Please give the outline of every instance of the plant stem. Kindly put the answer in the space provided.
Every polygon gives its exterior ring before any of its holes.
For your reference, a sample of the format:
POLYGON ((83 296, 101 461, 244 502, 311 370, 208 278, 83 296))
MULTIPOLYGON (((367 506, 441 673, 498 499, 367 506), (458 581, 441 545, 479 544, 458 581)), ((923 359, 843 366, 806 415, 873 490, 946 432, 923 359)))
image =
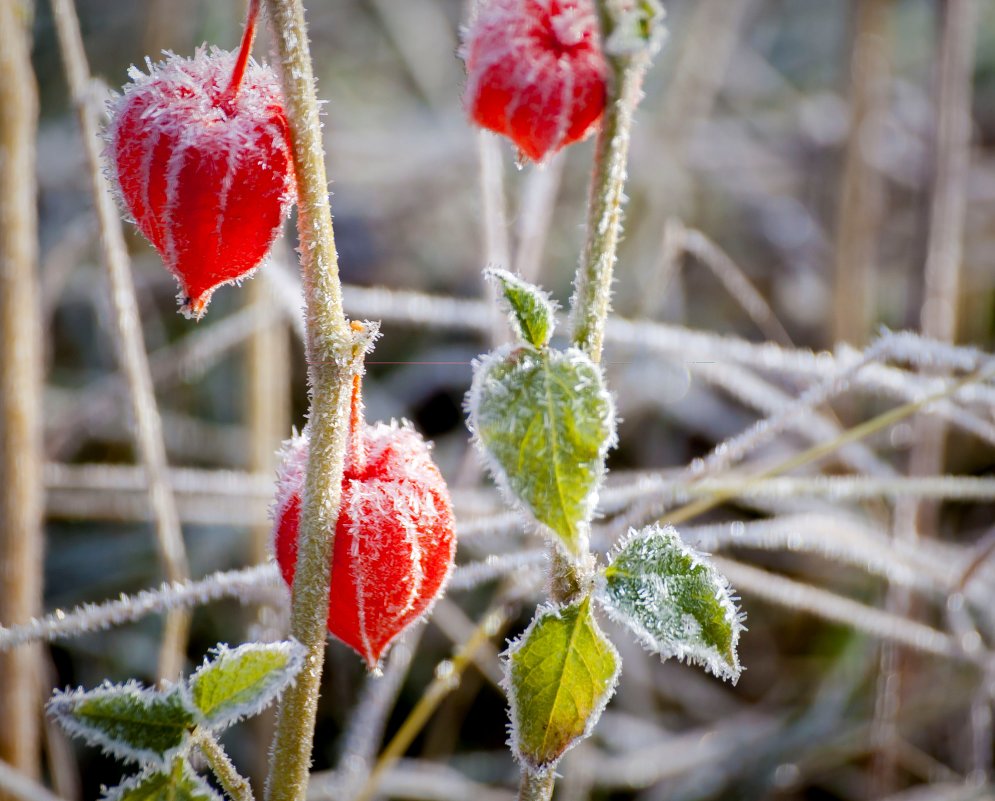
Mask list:
POLYGON ((544 775, 538 776, 529 770, 523 768, 518 801, 548 801, 552 799, 555 781, 555 773, 551 770, 544 775))
MULTIPOLYGON (((135 425, 136 443, 146 470, 150 503, 154 516, 159 559, 167 580, 171 582, 183 582, 189 578, 189 567, 174 497, 168 478, 168 465, 159 413, 146 352, 133 280, 119 216, 107 184, 100 155, 100 141, 97 117, 90 101, 90 74, 73 0, 52 0, 53 15, 71 96, 78 116, 101 237, 104 261, 110 287, 120 365, 127 381, 135 425)), ((190 617, 188 612, 173 610, 166 617, 157 673, 160 680, 175 681, 183 668, 190 617)))
MULTIPOLYGON (((652 48, 648 45, 632 53, 607 55, 610 71, 606 108, 598 136, 594 167, 589 193, 586 241, 575 281, 575 289, 571 304, 573 342, 596 363, 601 359, 605 325, 610 305, 612 279, 622 221, 622 214, 631 128, 634 112, 642 96, 642 81, 650 62, 652 48)), ((615 12, 610 10, 611 0, 598 0, 597 4, 602 24, 602 40, 607 42, 615 27, 615 12)))
MULTIPOLYGON (((16 1, 0 3, 0 150, 0 444, 0 584, 0 623, 6 625, 27 623, 41 610, 43 513, 42 467, 43 455, 41 407, 43 385, 41 312, 37 274, 38 235, 36 210, 35 143, 38 114, 37 88, 31 65, 31 4, 16 1)), ((42 664, 37 646, 0 657, 0 758, 28 777, 36 777, 39 769, 41 684, 42 664)), ((0 799, 14 796, 0 790, 0 799)))
POLYGON ((210 731, 203 729, 199 729, 194 738, 197 746, 203 755, 223 788, 233 801, 255 801, 253 792, 249 781, 244 777, 240 775, 223 748, 210 731))
POLYGON ((310 454, 304 488, 296 578, 293 586, 291 632, 307 649, 305 666, 294 685, 285 692, 280 706, 266 794, 269 801, 299 801, 306 796, 316 714, 324 657, 333 538, 339 510, 353 375, 358 372, 363 353, 344 316, 329 198, 319 115, 302 0, 265 0, 281 68, 284 97, 291 136, 298 195, 298 228, 306 305, 306 344, 311 402, 309 418, 310 454))

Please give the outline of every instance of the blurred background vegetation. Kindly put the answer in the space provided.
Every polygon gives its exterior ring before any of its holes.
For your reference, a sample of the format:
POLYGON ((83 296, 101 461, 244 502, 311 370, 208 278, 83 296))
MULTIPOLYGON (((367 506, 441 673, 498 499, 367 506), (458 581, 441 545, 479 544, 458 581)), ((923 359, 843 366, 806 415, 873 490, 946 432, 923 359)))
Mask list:
MULTIPOLYGON (((938 83, 946 22, 966 0, 667 0, 669 38, 650 75, 634 133, 626 228, 616 277, 616 314, 819 352, 842 342, 864 348, 882 327, 919 329, 936 194, 938 83), (725 285, 746 277, 769 309, 725 285)), ((483 297, 481 269, 489 263, 522 268, 566 305, 580 244, 592 141, 570 149, 542 168, 517 168, 511 147, 470 129, 461 107, 462 66, 457 54, 462 0, 313 0, 308 18, 325 125, 333 210, 348 307, 356 317, 386 318, 364 387, 369 419, 407 418, 436 443, 437 458, 467 519, 500 509, 469 452, 462 405, 474 358, 489 347, 485 327, 416 319, 396 295, 370 296, 355 288, 380 287, 468 299, 483 297), (517 244, 541 241, 548 211, 548 236, 535 258, 517 244), (494 205, 502 184, 508 212, 494 205)), ((739 590, 749 621, 740 656, 748 671, 735 689, 678 664, 656 664, 614 629, 625 660, 622 685, 594 740, 565 759, 557 798, 732 799, 992 798, 991 688, 958 661, 903 651, 882 662, 877 640, 739 590), (902 677, 897 710, 882 712, 882 668, 902 677), (658 750, 629 766, 624 757, 652 744, 658 750)), ((98 468, 136 464, 125 394, 116 379, 114 333, 86 170, 47 2, 36 3, 33 58, 41 100, 38 159, 41 286, 44 331, 46 500, 45 610, 113 597, 161 582, 141 473, 98 468)), ((196 325, 175 314, 175 283, 146 242, 129 226, 126 232, 171 466, 204 470, 175 479, 193 576, 265 560, 273 452, 307 411, 303 349, 294 325, 293 231, 290 225, 269 266, 243 288, 220 288, 204 321, 196 325)), ((764 415, 727 387, 703 381, 677 354, 608 346, 608 375, 623 417, 613 471, 679 469, 764 415)), ((418 737, 387 788, 393 798, 510 798, 518 775, 506 747, 504 698, 485 670, 470 669, 418 737)), ((978 0, 965 48, 973 64, 970 161, 963 185, 963 248, 956 305, 956 340, 991 352, 995 330, 995 2, 978 0)), ((185 55, 204 42, 234 49, 241 32, 242 0, 79 0, 77 6, 93 74, 111 89, 124 84, 128 67, 168 49, 185 55)), ((155 619, 51 645, 51 687, 154 677, 161 621, 155 619)), ((428 623, 385 729, 389 738, 496 589, 490 582, 456 594, 442 624, 428 623)), ((786 549, 777 552, 733 551, 735 556, 880 608, 890 608, 888 583, 857 569, 786 549)), ((355 654, 331 644, 313 767, 324 772, 337 766, 342 733, 367 679, 355 654)), ((960 559, 992 529, 991 502, 942 504, 935 527, 918 533, 959 550, 924 551, 925 558, 960 559)), ((121 777, 121 767, 90 749, 48 745, 64 796, 91 799, 121 777)), ((195 611, 187 669, 218 641, 238 643, 259 632, 256 609, 224 601, 195 611)), ((953 431, 942 470, 961 476, 991 476, 993 444, 953 431)), ((225 740, 238 764, 260 777, 268 740, 264 727, 242 726, 225 740)), ((872 442, 877 456, 903 474, 917 431, 905 423, 872 442)), ((538 544, 517 532, 503 537, 468 536, 460 562, 538 544)), ((859 393, 835 405, 837 419, 850 425, 888 408, 892 402, 859 393)), ((704 522, 750 521, 803 507, 725 504, 704 522)), ((902 613, 944 629, 944 605, 919 600, 902 613)), ((888 503, 846 507, 890 531, 888 503)), ((814 377, 780 375, 780 390, 797 396, 814 377)), ((804 447, 800 437, 785 434, 768 453, 783 456, 804 447)), ((511 634, 532 617, 529 600, 511 634)), ((834 512, 828 499, 803 509, 834 512)))

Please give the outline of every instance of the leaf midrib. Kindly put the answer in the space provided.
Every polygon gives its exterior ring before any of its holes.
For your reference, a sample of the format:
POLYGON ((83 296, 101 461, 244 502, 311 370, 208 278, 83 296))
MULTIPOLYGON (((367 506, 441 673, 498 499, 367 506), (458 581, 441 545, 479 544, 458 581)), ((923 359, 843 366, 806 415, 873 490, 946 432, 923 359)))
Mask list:
MULTIPOLYGON (((557 680, 557 688, 548 719, 552 720, 553 714, 558 707, 561 692, 563 688, 563 677, 566 672, 567 664, 574 647, 577 633, 581 626, 581 620, 590 607, 590 597, 586 597, 581 603, 577 611, 576 619, 569 639, 560 671, 557 680)), ((542 743, 543 754, 548 750, 548 742, 550 731, 549 720, 547 723, 542 743)))

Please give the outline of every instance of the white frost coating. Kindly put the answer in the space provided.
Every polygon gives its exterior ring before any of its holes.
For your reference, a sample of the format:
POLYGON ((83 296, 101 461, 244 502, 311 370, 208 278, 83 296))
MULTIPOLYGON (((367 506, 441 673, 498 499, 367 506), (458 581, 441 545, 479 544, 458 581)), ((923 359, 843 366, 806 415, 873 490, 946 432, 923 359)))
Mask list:
MULTIPOLYGON (((486 387, 497 397, 505 393, 499 383, 490 380, 490 373, 518 350, 527 356, 517 368, 521 371, 532 369, 541 357, 539 351, 510 344, 506 344, 472 362, 473 379, 464 401, 468 427, 473 442, 485 466, 510 506, 521 512, 571 557, 559 535, 539 520, 529 505, 520 498, 514 489, 511 477, 492 454, 480 436, 475 421, 480 419, 482 401, 486 387)), ((577 526, 580 541, 578 547, 580 553, 587 552, 589 525, 598 503, 598 494, 605 475, 605 458, 609 450, 617 444, 617 420, 614 396, 606 389, 601 366, 595 364, 579 349, 571 347, 564 351, 551 352, 566 359, 567 363, 592 368, 602 377, 600 387, 593 384, 585 384, 572 388, 579 393, 596 391, 605 408, 605 417, 601 422, 607 425, 608 433, 599 450, 599 458, 591 488, 581 502, 582 519, 577 526)), ((506 414, 513 415, 522 411, 513 405, 505 405, 506 414)), ((549 454, 534 453, 533 458, 540 459, 549 454)))
POLYGON ((272 670, 251 701, 238 704, 225 704, 226 711, 222 714, 215 714, 204 718, 204 725, 213 730, 225 728, 241 720, 258 714, 281 696, 285 689, 293 684, 304 663, 306 649, 296 640, 291 639, 276 643, 246 643, 233 649, 224 644, 219 644, 206 655, 202 664, 190 677, 188 681, 191 692, 200 677, 212 669, 223 669, 224 664, 237 660, 247 653, 262 651, 269 653, 277 652, 286 655, 286 666, 272 670))
POLYGON ((143 687, 138 681, 131 680, 120 686, 107 681, 89 692, 80 687, 75 690, 56 690, 46 706, 46 711, 71 735, 79 737, 89 745, 100 747, 103 752, 127 762, 150 764, 163 768, 169 766, 174 758, 190 749, 190 732, 184 732, 180 744, 162 753, 147 749, 136 748, 110 736, 106 732, 79 719, 73 712, 80 702, 108 698, 123 698, 147 709, 155 703, 177 698, 183 710, 188 712, 193 721, 197 721, 200 715, 190 698, 188 690, 184 682, 172 686, 168 691, 162 692, 143 687))
MULTIPOLYGON (((121 784, 112 789, 104 791, 100 801, 120 801, 150 778, 161 771, 153 767, 149 767, 139 774, 130 778, 121 784)), ((183 779, 195 788, 194 801, 225 801, 222 796, 218 795, 212 788, 191 770, 188 762, 184 759, 182 771, 183 779)))
MULTIPOLYGON (((682 614, 675 629, 663 633, 653 632, 636 614, 630 614, 610 597, 603 580, 596 597, 611 619, 628 628, 647 649, 660 655, 663 660, 674 657, 679 661, 697 664, 714 675, 735 684, 742 671, 737 652, 738 639, 744 627, 745 616, 735 603, 738 599, 725 577, 718 572, 705 555, 685 545, 674 528, 653 525, 640 531, 632 530, 613 550, 609 557, 610 567, 624 551, 655 538, 665 540, 665 545, 677 549, 681 556, 690 559, 690 569, 703 568, 709 584, 715 588, 715 598, 724 612, 724 617, 731 630, 731 664, 723 659, 713 646, 702 640, 700 624, 689 614, 682 614)), ((651 583, 651 595, 643 600, 664 604, 677 592, 667 584, 667 577, 643 574, 643 578, 651 583)), ((656 623, 664 624, 666 611, 660 608, 656 623)))
POLYGON ((193 608, 224 598, 235 598, 244 604, 263 602, 276 605, 286 595, 275 564, 266 564, 240 570, 214 573, 200 581, 162 584, 158 591, 142 591, 134 595, 121 594, 119 599, 101 604, 85 604, 69 612, 57 610, 43 618, 8 628, 0 627, 0 652, 34 641, 54 641, 137 621, 146 616, 178 608, 193 608))
MULTIPOLYGON (((507 744, 515 758, 523 768, 527 768, 539 777, 545 776, 556 767, 562 757, 578 743, 589 737, 615 692, 621 672, 622 660, 618 651, 609 638, 598 629, 609 651, 613 656, 616 668, 609 685, 593 707, 587 720, 583 733, 569 744, 559 758, 545 765, 535 765, 524 757, 519 746, 519 723, 516 712, 515 693, 511 679, 511 666, 513 657, 524 645, 539 623, 551 616, 559 618, 564 607, 551 603, 539 605, 531 622, 518 637, 508 641, 508 646, 501 654, 503 675, 501 686, 509 700, 509 719, 507 744)), ((591 614, 596 627, 597 622, 593 615, 593 604, 591 614)))

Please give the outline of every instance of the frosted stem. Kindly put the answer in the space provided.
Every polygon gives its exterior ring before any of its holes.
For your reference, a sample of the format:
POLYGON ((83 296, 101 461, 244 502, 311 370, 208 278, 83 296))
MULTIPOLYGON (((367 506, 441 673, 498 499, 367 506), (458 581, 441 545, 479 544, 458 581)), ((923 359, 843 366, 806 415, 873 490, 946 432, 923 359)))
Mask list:
POLYGON ((344 315, 314 79, 302 0, 265 0, 279 60, 298 191, 298 228, 306 307, 306 343, 311 401, 309 423, 311 446, 303 496, 298 558, 292 596, 291 632, 306 648, 305 666, 294 685, 284 694, 280 705, 266 794, 269 801, 299 801, 306 796, 318 698, 323 668, 334 531, 339 511, 353 377, 363 356, 344 315))
POLYGON ((518 797, 519 801, 551 801, 553 793, 555 779, 555 775, 552 770, 541 776, 538 776, 530 771, 523 769, 518 797))
POLYGON ((212 771, 227 794, 234 801, 256 801, 249 781, 238 772, 228 755, 209 730, 199 729, 195 736, 196 745, 205 758, 212 771))
MULTIPOLYGON (((622 221, 622 208, 633 114, 642 95, 641 89, 643 78, 650 62, 651 49, 643 48, 635 53, 609 56, 610 80, 606 108, 598 136, 594 167, 590 187, 586 241, 575 280, 575 290, 571 303, 574 344, 586 352, 596 362, 600 361, 610 303, 612 279, 622 221)), ((602 22, 602 40, 607 41, 614 31, 614 13, 610 9, 610 0, 600 0, 597 4, 602 22)))

